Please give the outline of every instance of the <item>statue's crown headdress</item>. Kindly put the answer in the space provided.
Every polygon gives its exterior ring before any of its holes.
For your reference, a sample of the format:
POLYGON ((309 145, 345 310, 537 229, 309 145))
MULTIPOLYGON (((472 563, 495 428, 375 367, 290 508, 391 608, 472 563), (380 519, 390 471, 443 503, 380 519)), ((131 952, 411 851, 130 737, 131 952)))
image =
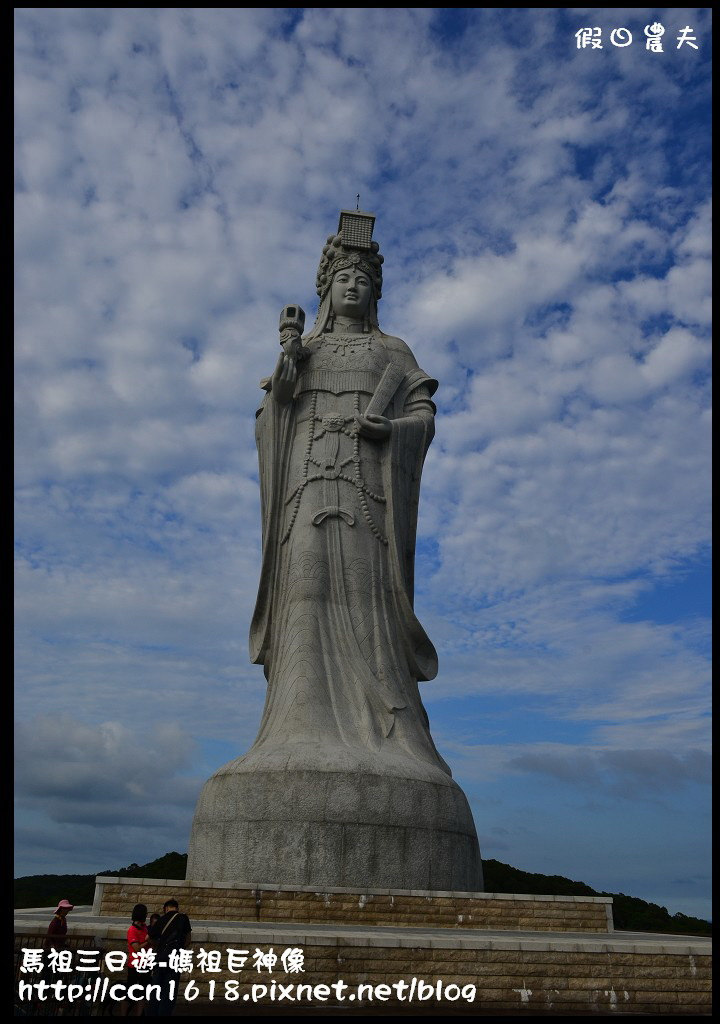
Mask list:
POLYGON ((338 271, 355 265, 368 274, 373 285, 376 300, 380 300, 382 291, 382 269, 383 257, 379 251, 379 244, 371 239, 376 216, 357 210, 353 211, 341 210, 337 234, 328 236, 318 269, 316 281, 317 293, 322 299, 328 291, 334 274, 338 271))

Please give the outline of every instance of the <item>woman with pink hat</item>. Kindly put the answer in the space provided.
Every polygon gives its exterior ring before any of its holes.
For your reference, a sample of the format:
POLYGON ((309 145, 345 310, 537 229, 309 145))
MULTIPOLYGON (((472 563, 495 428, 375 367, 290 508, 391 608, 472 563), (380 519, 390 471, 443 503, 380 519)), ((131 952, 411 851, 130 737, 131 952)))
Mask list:
POLYGON ((75 908, 67 899, 63 899, 59 903, 52 919, 49 925, 44 942, 44 947, 46 950, 53 949, 59 950, 64 948, 66 944, 67 926, 66 918, 68 913, 75 908))

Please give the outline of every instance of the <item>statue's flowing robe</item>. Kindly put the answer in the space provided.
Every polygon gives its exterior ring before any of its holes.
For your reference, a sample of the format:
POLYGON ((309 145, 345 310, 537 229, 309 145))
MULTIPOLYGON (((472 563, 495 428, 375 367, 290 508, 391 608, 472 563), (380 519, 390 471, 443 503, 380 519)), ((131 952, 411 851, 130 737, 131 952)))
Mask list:
POLYGON ((414 560, 420 478, 424 459, 434 431, 432 395, 438 384, 420 369, 406 344, 375 329, 370 335, 329 333, 307 341, 308 358, 301 362, 293 400, 283 407, 272 398, 270 381, 256 423, 262 501, 263 553, 260 587, 250 635, 251 659, 264 665, 268 692, 261 726, 251 754, 303 743, 325 752, 329 763, 340 749, 355 748, 399 765, 420 761, 451 773, 433 744, 416 682, 436 676, 437 654, 413 610, 414 560), (353 416, 369 406, 392 420, 391 437, 381 442, 356 435, 353 416))

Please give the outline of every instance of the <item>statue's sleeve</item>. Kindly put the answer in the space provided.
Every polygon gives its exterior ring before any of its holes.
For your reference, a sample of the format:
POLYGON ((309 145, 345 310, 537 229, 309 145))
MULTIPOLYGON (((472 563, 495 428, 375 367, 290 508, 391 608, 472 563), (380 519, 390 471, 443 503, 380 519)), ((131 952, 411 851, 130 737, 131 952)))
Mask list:
POLYGON ((436 408, 435 404, 431 399, 432 392, 428 380, 424 380, 408 394, 405 400, 403 414, 405 416, 420 415, 434 417, 436 413, 436 408))
POLYGON ((416 677, 421 680, 433 679, 437 673, 437 655, 435 649, 414 613, 414 564, 420 482, 425 455, 434 435, 434 405, 430 398, 438 383, 418 369, 409 372, 399 387, 395 402, 392 431, 388 443, 388 456, 384 463, 385 493, 388 498, 388 545, 393 584, 393 592, 397 613, 404 627, 403 632, 407 657, 416 677))
POLYGON ((257 600, 250 631, 250 655, 252 663, 264 663, 270 639, 273 597, 277 582, 278 566, 283 507, 283 496, 286 492, 289 457, 294 426, 293 402, 280 406, 268 393, 262 404, 256 418, 256 441, 258 449, 262 524, 262 566, 257 600))

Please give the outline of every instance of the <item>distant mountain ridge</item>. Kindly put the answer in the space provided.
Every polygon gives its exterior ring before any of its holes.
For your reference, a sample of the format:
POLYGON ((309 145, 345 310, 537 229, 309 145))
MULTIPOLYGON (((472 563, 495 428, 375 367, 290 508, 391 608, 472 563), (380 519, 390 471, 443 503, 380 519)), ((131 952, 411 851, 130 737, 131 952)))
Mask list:
MULTIPOLYGON (((665 907, 619 893, 598 892, 584 883, 561 876, 526 872, 492 859, 483 860, 486 892, 521 893, 544 895, 612 896, 615 927, 618 930, 703 935, 713 934, 711 922, 677 913, 671 916, 665 907)), ((14 882, 15 909, 56 905, 59 899, 66 898, 76 905, 92 904, 93 900, 96 875, 155 878, 184 879, 188 855, 171 852, 145 865, 132 864, 125 868, 100 871, 86 875, 75 874, 61 875, 34 875, 17 878, 14 882)))

